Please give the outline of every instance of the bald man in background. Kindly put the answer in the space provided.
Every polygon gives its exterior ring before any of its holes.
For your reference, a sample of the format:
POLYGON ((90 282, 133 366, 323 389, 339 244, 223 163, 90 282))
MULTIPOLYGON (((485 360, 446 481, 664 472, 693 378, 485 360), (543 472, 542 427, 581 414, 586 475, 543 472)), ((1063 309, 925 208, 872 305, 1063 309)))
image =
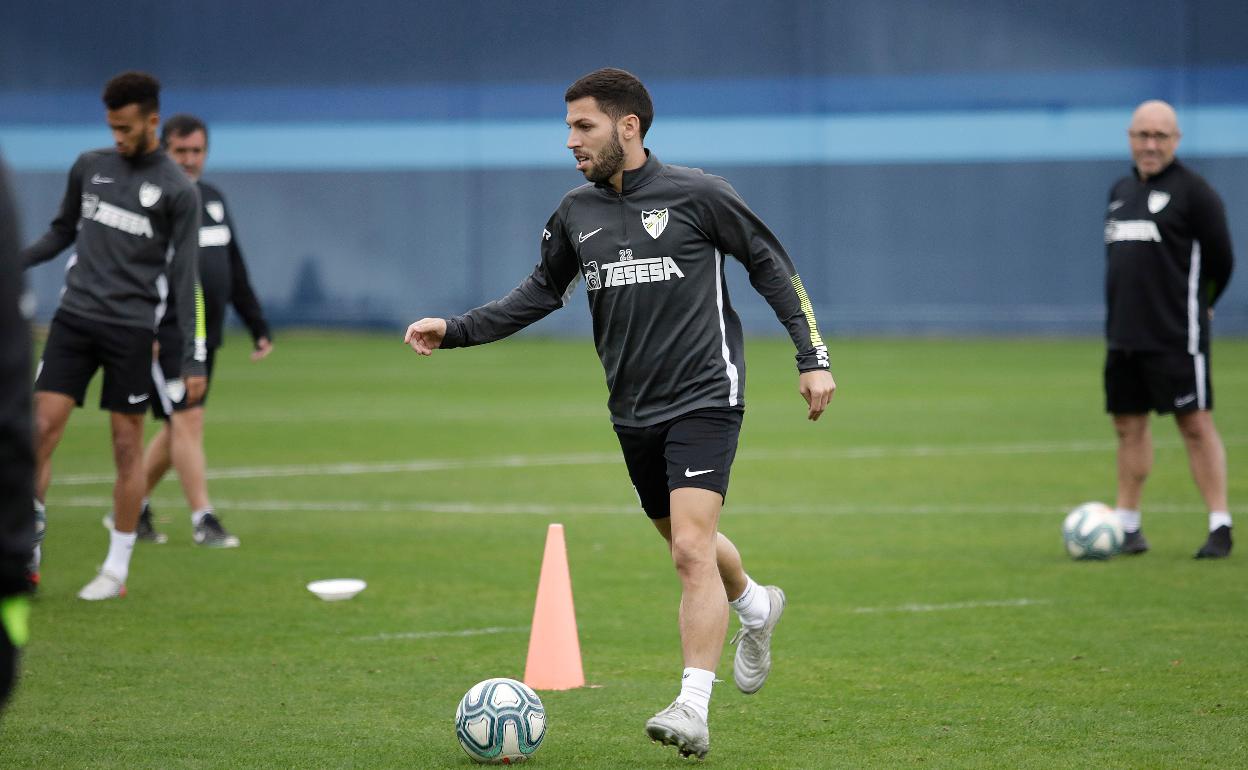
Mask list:
POLYGON ((1209 355, 1213 307, 1229 282, 1233 265, 1232 248, 1222 200, 1205 180, 1174 157, 1181 138, 1175 111, 1165 102, 1154 100, 1142 103, 1133 114, 1128 134, 1135 169, 1111 188, 1105 222, 1107 333, 1108 348, 1104 373, 1106 405, 1118 437, 1118 482, 1117 511, 1126 533, 1122 552, 1137 555, 1150 549, 1141 527, 1140 500, 1154 458, 1149 422, 1150 412, 1173 414, 1186 449, 1193 478, 1209 510, 1209 535, 1195 555, 1198 559, 1230 556, 1232 523, 1228 507, 1226 453, 1212 416, 1213 394, 1209 355))

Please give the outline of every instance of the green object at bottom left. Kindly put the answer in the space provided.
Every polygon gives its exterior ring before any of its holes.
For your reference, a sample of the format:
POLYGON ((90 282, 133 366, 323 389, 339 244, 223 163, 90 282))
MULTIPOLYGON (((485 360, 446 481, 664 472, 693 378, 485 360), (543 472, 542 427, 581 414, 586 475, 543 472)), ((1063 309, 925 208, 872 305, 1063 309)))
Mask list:
POLYGON ((23 647, 29 638, 29 626, 30 604, 28 597, 24 596, 12 596, 0 599, 0 623, 4 628, 12 644, 17 647, 23 647))

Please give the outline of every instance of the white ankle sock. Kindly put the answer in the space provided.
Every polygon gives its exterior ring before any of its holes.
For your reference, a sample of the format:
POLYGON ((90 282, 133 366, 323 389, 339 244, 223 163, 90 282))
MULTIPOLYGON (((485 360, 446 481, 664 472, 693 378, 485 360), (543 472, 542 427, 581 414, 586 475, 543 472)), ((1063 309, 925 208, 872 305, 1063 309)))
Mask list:
POLYGON ((696 668, 688 667, 683 670, 681 691, 675 701, 689 705, 705 722, 709 716, 709 702, 715 676, 714 672, 696 668))
POLYGON ((114 529, 110 531, 110 545, 107 557, 102 568, 116 575, 124 583, 128 576, 128 569, 132 552, 135 544, 137 535, 133 532, 127 533, 118 532, 114 529))
POLYGON ((1124 531, 1129 533, 1134 532, 1138 532, 1141 528, 1141 511, 1119 508, 1114 511, 1121 521, 1124 531))
POLYGON ((736 599, 729 602, 731 607, 736 610, 743 626, 752 629, 761 628, 765 623, 769 615, 771 607, 769 594, 751 578, 747 574, 747 586, 743 593, 736 599))
POLYGON ((191 518, 193 526, 199 526, 203 518, 206 514, 213 513, 213 507, 208 507, 191 513, 191 518))
POLYGON ((1232 527, 1232 519, 1228 511, 1214 511, 1209 513, 1209 531, 1212 532, 1222 526, 1232 527))

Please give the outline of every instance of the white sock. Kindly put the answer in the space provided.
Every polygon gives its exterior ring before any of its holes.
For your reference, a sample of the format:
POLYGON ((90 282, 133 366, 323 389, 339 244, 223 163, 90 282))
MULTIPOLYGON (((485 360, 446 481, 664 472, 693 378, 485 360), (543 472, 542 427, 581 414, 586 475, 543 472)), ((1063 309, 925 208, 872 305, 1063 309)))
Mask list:
POLYGON ((1141 528, 1141 511, 1119 508, 1114 511, 1119 518, 1123 527, 1124 531, 1129 533, 1138 532, 1141 528))
POLYGON ((1212 511, 1209 515, 1209 531, 1212 532, 1222 526, 1231 527, 1233 522, 1228 511, 1212 511))
POLYGON ((213 513, 213 507, 208 507, 191 513, 191 518, 193 526, 199 526, 206 514, 213 513))
POLYGON ((715 676, 714 672, 696 668, 688 667, 683 670, 681 691, 676 701, 687 705, 695 711, 704 721, 708 721, 709 711, 709 702, 715 676))
POLYGON ((761 628, 765 623, 769 615, 771 607, 769 594, 751 578, 747 574, 747 586, 743 593, 736 599, 729 602, 730 606, 737 611, 741 622, 744 627, 754 629, 761 628))
POLYGON ((110 545, 107 557, 102 568, 117 576, 124 583, 128 576, 128 570, 131 556, 137 537, 136 532, 124 533, 114 530, 110 530, 110 545))

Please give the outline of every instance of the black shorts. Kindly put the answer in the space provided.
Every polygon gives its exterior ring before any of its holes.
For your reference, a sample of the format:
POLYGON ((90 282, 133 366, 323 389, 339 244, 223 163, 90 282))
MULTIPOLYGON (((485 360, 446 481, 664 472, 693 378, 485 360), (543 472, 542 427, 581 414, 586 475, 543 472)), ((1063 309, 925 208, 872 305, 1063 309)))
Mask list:
POLYGON ((35 390, 55 392, 70 396, 81 408, 90 381, 99 367, 105 369, 100 399, 100 408, 117 413, 140 414, 146 410, 154 396, 150 373, 154 330, 92 320, 59 309, 52 321, 35 380, 35 390))
MULTIPOLYGON (((181 335, 175 329, 171 334, 168 327, 162 326, 157 335, 160 347, 157 359, 151 362, 150 373, 154 393, 157 397, 153 399, 151 408, 153 416, 159 419, 168 420, 172 412, 185 410, 192 407, 186 402, 186 387, 181 375, 181 369, 183 352, 181 335)), ((193 406, 198 407, 205 406, 212 377, 215 351, 209 348, 205 362, 206 386, 202 398, 193 406)))
POLYGON ((1131 351, 1110 349, 1107 354, 1104 373, 1106 411, 1112 414, 1143 414, 1154 411, 1160 414, 1172 413, 1181 414, 1213 408, 1213 394, 1207 353, 1196 354, 1149 351, 1131 351))
POLYGON ((670 491, 679 488, 701 488, 717 492, 726 497, 731 466, 734 459, 743 417, 743 410, 728 408, 707 408, 693 411, 659 424, 642 428, 615 426, 629 474, 645 513, 653 520, 670 516, 670 491))

